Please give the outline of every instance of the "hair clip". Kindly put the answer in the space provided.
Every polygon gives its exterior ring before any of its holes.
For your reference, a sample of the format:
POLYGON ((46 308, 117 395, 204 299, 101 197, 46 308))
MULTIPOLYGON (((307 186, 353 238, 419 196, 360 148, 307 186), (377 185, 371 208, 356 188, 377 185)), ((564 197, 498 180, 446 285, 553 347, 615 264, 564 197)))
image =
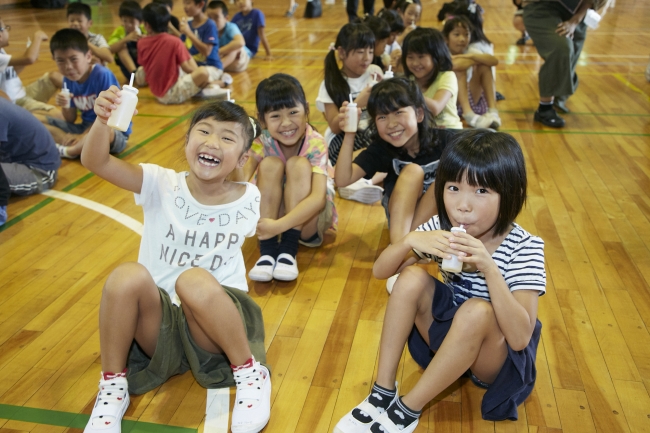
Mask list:
POLYGON ((329 51, 334 51, 336 49, 335 42, 331 42, 328 48, 329 51))
POLYGON ((256 127, 255 120, 251 117, 249 115, 249 120, 252 126, 254 132, 253 137, 257 136, 256 135, 256 127))
POLYGON ((473 14, 476 13, 476 9, 477 5, 476 3, 471 3, 468 7, 468 11, 473 14))

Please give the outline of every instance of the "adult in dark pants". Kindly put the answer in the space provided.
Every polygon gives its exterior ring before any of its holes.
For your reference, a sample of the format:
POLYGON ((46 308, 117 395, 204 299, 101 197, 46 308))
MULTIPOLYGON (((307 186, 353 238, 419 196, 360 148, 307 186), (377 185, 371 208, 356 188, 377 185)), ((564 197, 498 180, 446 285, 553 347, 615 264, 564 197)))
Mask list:
POLYGON ((565 125, 565 121, 556 113, 556 108, 564 113, 570 112, 565 104, 568 97, 574 93, 578 85, 578 77, 575 70, 586 36, 587 27, 583 20, 588 9, 593 4, 593 0, 559 0, 555 1, 543 0, 529 0, 524 2, 524 10, 523 15, 525 27, 533 41, 540 55, 545 61, 540 69, 538 81, 540 96, 540 103, 534 117, 535 121, 550 127, 560 128, 565 125), (574 12, 570 10, 575 7, 574 12))
MULTIPOLYGON (((357 13, 358 6, 359 0, 347 0, 346 9, 349 18, 349 22, 358 22, 359 20, 357 13)), ((363 0, 364 14, 374 15, 374 0, 363 0)))

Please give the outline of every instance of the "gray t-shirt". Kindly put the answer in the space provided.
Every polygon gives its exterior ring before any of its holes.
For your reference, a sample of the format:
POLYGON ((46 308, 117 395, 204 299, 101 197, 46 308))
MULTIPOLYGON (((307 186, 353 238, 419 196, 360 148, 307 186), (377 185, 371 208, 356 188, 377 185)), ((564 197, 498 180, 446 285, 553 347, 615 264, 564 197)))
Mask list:
POLYGON ((60 157, 53 138, 43 124, 25 109, 12 103, 4 98, 0 98, 0 162, 21 164, 47 171, 58 169, 61 164, 60 157))

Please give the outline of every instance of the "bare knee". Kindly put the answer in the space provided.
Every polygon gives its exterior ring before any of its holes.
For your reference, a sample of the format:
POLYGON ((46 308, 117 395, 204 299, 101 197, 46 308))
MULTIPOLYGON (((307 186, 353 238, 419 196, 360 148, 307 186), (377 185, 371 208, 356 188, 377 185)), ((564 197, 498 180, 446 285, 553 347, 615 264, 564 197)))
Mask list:
POLYGON ((153 281, 150 273, 144 266, 136 262, 129 262, 118 265, 110 274, 103 288, 102 297, 110 300, 127 297, 131 298, 140 296, 143 290, 149 289, 153 281))
POLYGON ((214 276, 204 269, 200 268, 192 268, 183 272, 176 281, 175 290, 182 303, 188 306, 192 309, 205 305, 215 296, 225 292, 214 276))
POLYGON ((206 67, 201 66, 196 69, 196 70, 192 72, 192 76, 193 80, 197 86, 199 86, 205 84, 209 81, 209 73, 206 67))
POLYGON ((402 184, 407 182, 410 183, 422 183, 424 179, 424 170, 420 165, 416 164, 408 164, 400 171, 396 184, 402 184))
POLYGON ((273 177, 278 177, 284 175, 285 167, 283 162, 280 158, 273 156, 269 156, 264 158, 263 158, 261 162, 259 163, 258 172, 263 175, 273 177))
POLYGON ((469 330, 483 330, 487 331, 492 324, 496 324, 496 316, 491 303, 482 299, 472 298, 464 302, 460 307, 454 317, 454 324, 465 327, 469 330))
POLYGON ((394 285, 391 296, 391 300, 396 295, 401 298, 418 299, 424 288, 429 284, 431 277, 425 269, 415 266, 409 266, 402 270, 394 285))
POLYGON ((305 174, 310 175, 312 170, 311 164, 307 158, 299 156, 295 156, 290 158, 287 162, 285 172, 288 178, 291 177, 304 177, 305 174))

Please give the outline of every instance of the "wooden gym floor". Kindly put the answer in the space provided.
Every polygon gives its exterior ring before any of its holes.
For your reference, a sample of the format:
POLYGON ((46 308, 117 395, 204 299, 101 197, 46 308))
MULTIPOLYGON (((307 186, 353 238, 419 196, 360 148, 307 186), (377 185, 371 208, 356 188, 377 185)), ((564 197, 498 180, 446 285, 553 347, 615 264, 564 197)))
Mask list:
MULTIPOLYGON (((650 85, 642 75, 650 53, 650 4, 642 0, 620 0, 596 32, 590 30, 578 70, 582 85, 569 104, 572 110, 564 130, 550 130, 532 122, 537 100, 536 74, 541 62, 533 46, 519 47, 513 44, 519 36, 511 24, 514 8, 509 0, 480 0, 486 11, 485 32, 495 43, 499 59, 497 87, 508 99, 499 103, 503 128, 519 140, 527 158, 530 186, 528 204, 517 222, 546 241, 548 292, 540 301, 539 317, 544 327, 537 360, 538 378, 534 392, 520 409, 518 422, 486 422, 479 416, 482 391, 462 378, 426 408, 416 432, 515 432, 519 433, 650 432, 650 85)), ((98 305, 105 276, 120 262, 136 260, 140 237, 137 232, 142 216, 131 195, 93 176, 76 161, 63 161, 55 190, 61 194, 10 199, 8 222, 0 231, 0 432, 80 432, 93 404, 99 372, 98 305), (116 211, 113 216, 100 204, 116 211)), ((299 250, 300 277, 293 283, 250 284, 250 294, 263 309, 269 362, 273 369, 272 417, 265 432, 330 432, 337 420, 367 394, 374 378, 386 296, 384 282, 371 277, 372 262, 389 242, 383 208, 337 199, 340 220, 338 236, 329 236, 323 248, 299 250)), ((299 77, 313 105, 323 73, 323 57, 346 17, 341 1, 325 6, 322 19, 283 19, 286 0, 256 0, 267 17, 267 33, 276 60, 253 59, 247 72, 234 75, 233 97, 253 114, 255 83, 278 71, 299 77)), ((182 432, 204 431, 206 393, 187 372, 146 395, 134 396, 126 416, 125 431, 182 432)), ((129 146, 122 157, 133 163, 149 162, 184 170, 182 146, 187 117, 199 103, 163 107, 143 88, 129 146)), ((66 25, 65 11, 4 6, 0 11, 4 23, 12 26, 9 53, 21 53, 28 37, 39 28, 49 34, 66 25)), ((94 30, 108 36, 118 23, 118 0, 93 6, 94 30)), ((20 74, 26 84, 55 67, 45 42, 38 62, 20 74)), ((402 394, 411 388, 422 373, 406 353, 398 373, 402 394)), ((421 25, 438 26, 435 17, 442 1, 425 0, 421 25)), ((249 269, 258 256, 255 240, 249 240, 243 249, 249 269)), ((323 132, 325 121, 312 105, 312 122, 323 132)), ((183 16, 181 0, 176 0, 175 15, 183 16)))

